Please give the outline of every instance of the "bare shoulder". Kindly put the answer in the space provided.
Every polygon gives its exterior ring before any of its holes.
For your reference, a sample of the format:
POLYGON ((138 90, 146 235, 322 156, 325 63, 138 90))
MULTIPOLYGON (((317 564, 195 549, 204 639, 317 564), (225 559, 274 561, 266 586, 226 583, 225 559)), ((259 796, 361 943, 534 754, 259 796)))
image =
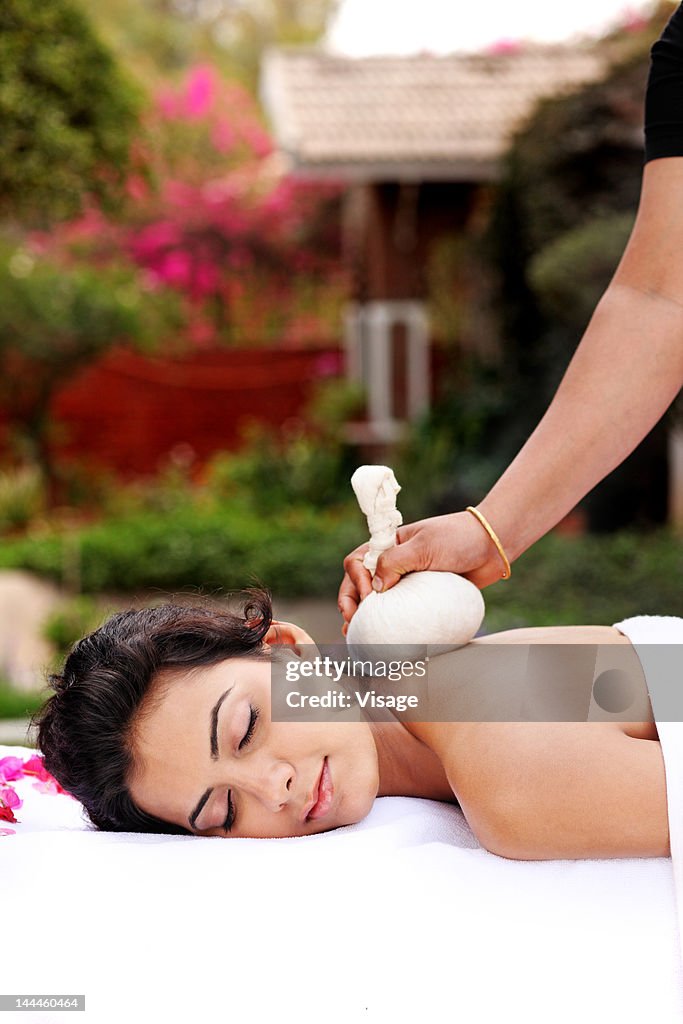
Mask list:
POLYGON ((458 734, 459 750, 446 755, 444 766, 451 785, 472 828, 482 844, 495 853, 517 859, 539 859, 599 857, 647 857, 668 855, 668 824, 664 767, 660 745, 656 740, 640 738, 625 731, 620 724, 591 722, 515 723, 461 723, 458 734))
POLYGON ((477 645, 501 643, 510 644, 561 644, 565 643, 580 644, 631 644, 630 640, 613 626, 594 625, 590 626, 573 626, 526 627, 507 630, 476 638, 472 643, 477 645))

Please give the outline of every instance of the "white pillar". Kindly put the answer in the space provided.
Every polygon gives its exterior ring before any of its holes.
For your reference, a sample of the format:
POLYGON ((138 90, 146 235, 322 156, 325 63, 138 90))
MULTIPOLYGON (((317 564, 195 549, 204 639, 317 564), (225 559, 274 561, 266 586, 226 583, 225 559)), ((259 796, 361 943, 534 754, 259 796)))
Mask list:
POLYGON ((424 305, 420 303, 411 303, 407 320, 407 407, 409 420, 415 420, 428 409, 430 402, 430 373, 428 331, 428 318, 424 305))

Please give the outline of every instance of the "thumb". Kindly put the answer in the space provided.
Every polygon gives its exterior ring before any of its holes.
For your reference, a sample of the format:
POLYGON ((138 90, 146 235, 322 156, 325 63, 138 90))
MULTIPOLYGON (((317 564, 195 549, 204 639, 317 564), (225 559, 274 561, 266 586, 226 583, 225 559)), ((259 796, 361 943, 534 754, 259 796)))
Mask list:
POLYGON ((413 539, 395 546, 387 550, 380 555, 372 584, 373 589, 378 592, 383 592, 393 587, 400 580, 403 575, 420 568, 420 563, 418 546, 413 539))

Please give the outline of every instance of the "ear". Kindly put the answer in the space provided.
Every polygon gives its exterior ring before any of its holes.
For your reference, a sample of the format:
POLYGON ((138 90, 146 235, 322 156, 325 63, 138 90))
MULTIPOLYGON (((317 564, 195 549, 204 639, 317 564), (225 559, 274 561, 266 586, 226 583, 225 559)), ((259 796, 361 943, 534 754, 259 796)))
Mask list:
POLYGON ((313 645, 316 643, 305 630, 295 624, 276 620, 273 620, 264 638, 265 643, 272 646, 281 645, 291 646, 295 648, 297 654, 300 654, 300 645, 313 645))

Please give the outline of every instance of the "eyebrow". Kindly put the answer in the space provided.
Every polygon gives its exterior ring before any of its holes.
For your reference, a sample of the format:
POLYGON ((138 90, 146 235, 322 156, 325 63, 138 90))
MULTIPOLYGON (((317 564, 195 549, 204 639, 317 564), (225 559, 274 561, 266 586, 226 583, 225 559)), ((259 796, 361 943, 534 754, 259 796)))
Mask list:
MULTIPOLYGON (((226 698, 235 686, 231 686, 225 691, 220 696, 211 710, 210 719, 210 755, 212 760, 217 760, 219 755, 218 747, 217 728, 218 716, 221 705, 226 698)), ((195 830, 195 822, 213 791, 213 786, 204 792, 188 819, 191 828, 195 830)))

